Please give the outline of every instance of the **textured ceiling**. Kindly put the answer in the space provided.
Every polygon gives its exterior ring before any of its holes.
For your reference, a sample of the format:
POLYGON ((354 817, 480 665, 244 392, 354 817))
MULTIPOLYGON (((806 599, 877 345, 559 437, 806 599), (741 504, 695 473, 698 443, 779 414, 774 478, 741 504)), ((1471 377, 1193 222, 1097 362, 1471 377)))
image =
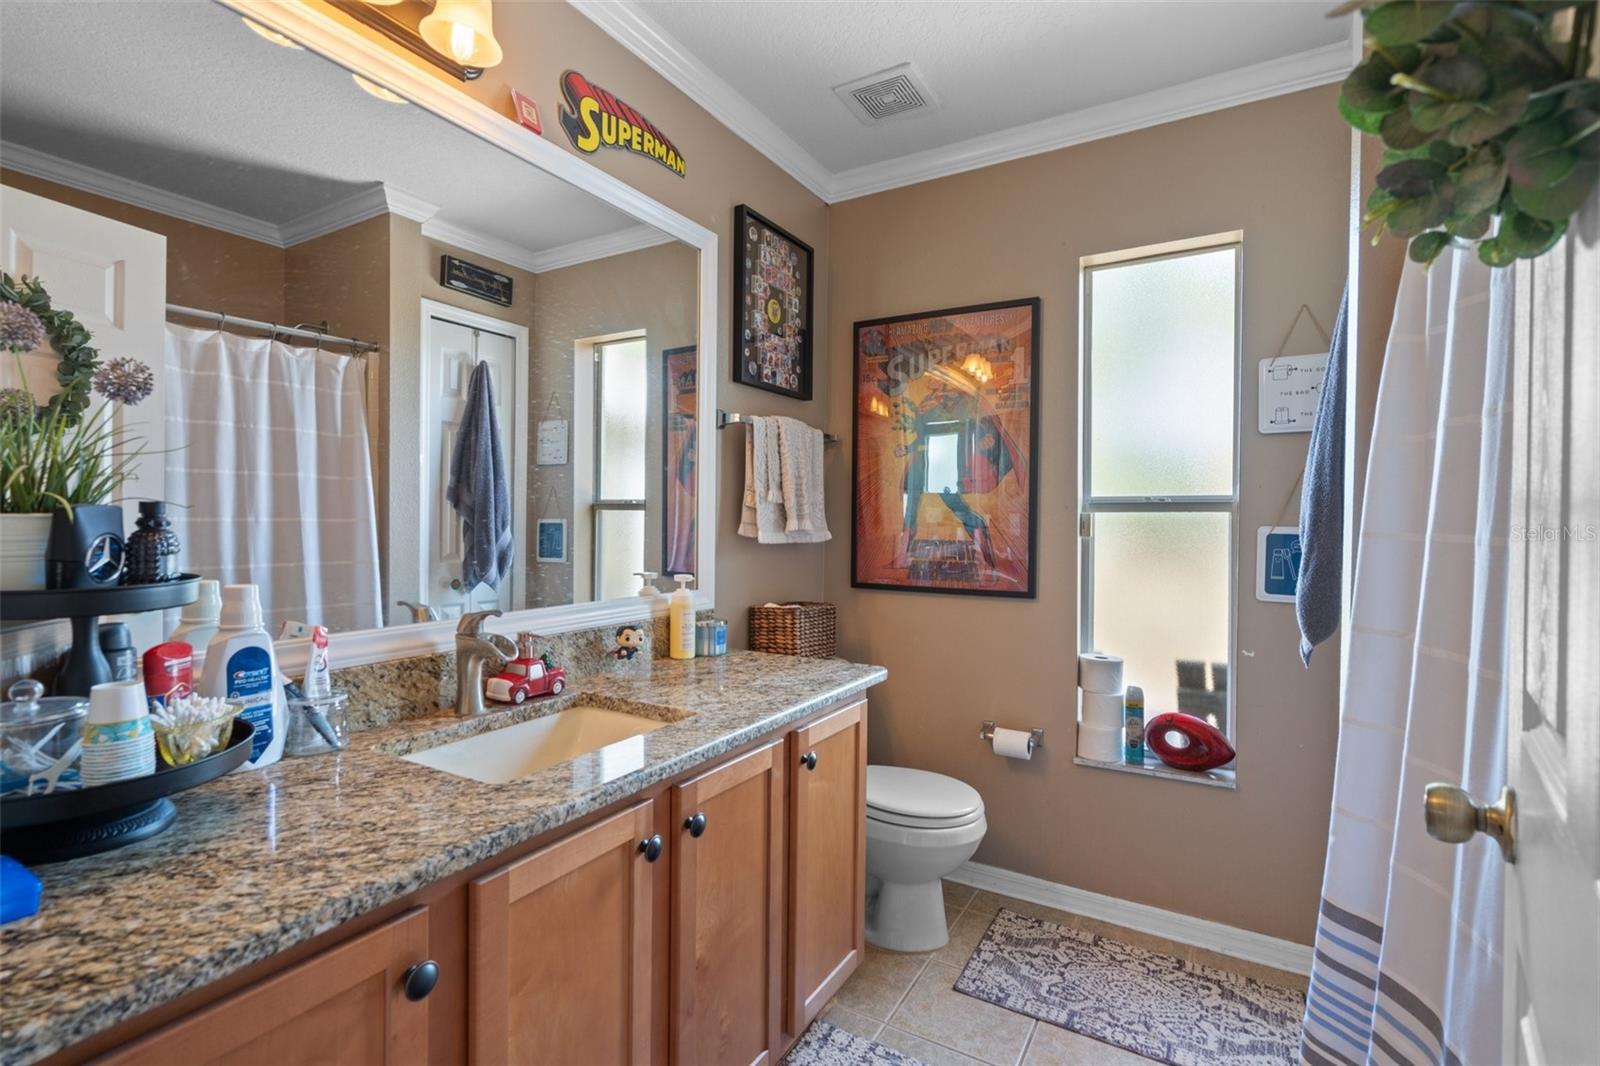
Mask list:
POLYGON ((963 2, 796 0, 732 3, 697 0, 655 0, 633 4, 633 10, 670 36, 775 123, 827 169, 836 173, 1169 87, 1346 40, 1349 20, 1326 18, 1332 0, 1284 0, 1280 2, 1213 2, 1209 0, 1074 0, 1070 2, 963 2), (910 60, 942 104, 937 110, 912 113, 870 127, 862 125, 833 94, 832 87, 910 60))
POLYGON ((65 3, 42 0, 5 0, 0 5, 0 139, 271 223, 286 223, 382 182, 440 206, 437 219, 506 240, 535 252, 639 225, 635 219, 415 106, 385 103, 360 90, 345 70, 307 51, 278 47, 251 33, 237 16, 214 4, 181 1, 65 3))

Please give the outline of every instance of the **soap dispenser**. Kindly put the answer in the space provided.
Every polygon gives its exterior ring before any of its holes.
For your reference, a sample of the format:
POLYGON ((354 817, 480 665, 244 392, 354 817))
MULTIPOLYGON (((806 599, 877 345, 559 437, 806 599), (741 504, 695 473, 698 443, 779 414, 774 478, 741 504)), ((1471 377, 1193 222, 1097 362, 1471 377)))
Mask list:
POLYGON ((688 587, 693 578, 693 574, 674 574, 677 588, 670 596, 669 605, 670 639, 670 656, 674 659, 692 659, 695 655, 695 611, 693 594, 688 587))
POLYGON ((660 591, 655 582, 658 576, 657 572, 646 571, 632 572, 641 579, 641 587, 636 591, 639 597, 652 600, 661 595, 660 591))

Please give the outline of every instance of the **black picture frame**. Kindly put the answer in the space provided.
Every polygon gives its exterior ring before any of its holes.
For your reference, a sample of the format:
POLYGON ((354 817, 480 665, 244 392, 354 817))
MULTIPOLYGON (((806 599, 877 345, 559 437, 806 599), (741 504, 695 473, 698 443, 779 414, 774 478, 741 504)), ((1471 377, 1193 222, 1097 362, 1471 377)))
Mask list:
POLYGON ((923 593, 1026 599, 1037 599, 1038 571, 1039 457, 1040 425, 1041 301, 1039 296, 889 316, 858 321, 852 325, 853 370, 852 374, 851 543, 851 587, 858 588, 923 593), (862 448, 862 418, 878 416, 864 413, 862 399, 862 332, 873 327, 1025 308, 1029 311, 1029 355, 1027 389, 1028 430, 1027 437, 1026 576, 1021 588, 982 588, 940 584, 914 583, 908 579, 903 582, 862 579, 861 565, 861 476, 865 453, 862 448))
POLYGON ((734 225, 733 357, 731 361, 734 382, 801 400, 813 399, 813 325, 814 251, 810 246, 743 203, 735 208, 734 225), (804 274, 802 305, 797 311, 771 296, 779 305, 777 314, 798 323, 798 365, 787 371, 793 378, 792 388, 770 378, 773 373, 784 374, 785 369, 767 370, 761 366, 759 317, 760 309, 753 304, 755 292, 766 289, 767 283, 761 278, 756 248, 770 240, 788 245, 799 254, 804 274))

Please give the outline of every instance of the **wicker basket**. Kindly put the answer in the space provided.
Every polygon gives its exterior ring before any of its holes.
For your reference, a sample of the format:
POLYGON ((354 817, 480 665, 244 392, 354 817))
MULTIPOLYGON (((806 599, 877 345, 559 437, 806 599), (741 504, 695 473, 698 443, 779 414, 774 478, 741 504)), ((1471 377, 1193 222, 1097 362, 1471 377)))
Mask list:
POLYGON ((836 608, 834 604, 822 602, 795 602, 770 606, 751 606, 749 616, 750 650, 779 654, 823 658, 834 657, 836 647, 836 608))

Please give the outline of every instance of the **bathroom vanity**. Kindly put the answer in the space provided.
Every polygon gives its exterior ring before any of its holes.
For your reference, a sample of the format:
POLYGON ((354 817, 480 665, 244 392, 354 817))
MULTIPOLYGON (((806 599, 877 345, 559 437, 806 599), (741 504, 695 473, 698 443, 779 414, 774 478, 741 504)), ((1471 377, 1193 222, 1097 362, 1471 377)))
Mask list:
POLYGON ((335 1060, 342 1063, 775 1063, 860 962, 863 950, 866 689, 886 676, 881 667, 740 653, 719 659, 653 662, 639 675, 585 678, 565 697, 464 720, 442 711, 357 734, 348 750, 232 776, 179 798, 179 823, 169 834, 117 852, 40 868, 46 895, 40 915, 4 930, 7 993, 0 1005, 0 1054, 7 1063, 96 1061, 141 1063, 335 1060), (477 780, 408 757, 500 733, 501 747, 602 744, 502 784, 477 780), (644 730, 628 737, 579 730, 552 742, 567 709, 639 718, 644 730), (552 716, 558 728, 527 730, 552 716))

